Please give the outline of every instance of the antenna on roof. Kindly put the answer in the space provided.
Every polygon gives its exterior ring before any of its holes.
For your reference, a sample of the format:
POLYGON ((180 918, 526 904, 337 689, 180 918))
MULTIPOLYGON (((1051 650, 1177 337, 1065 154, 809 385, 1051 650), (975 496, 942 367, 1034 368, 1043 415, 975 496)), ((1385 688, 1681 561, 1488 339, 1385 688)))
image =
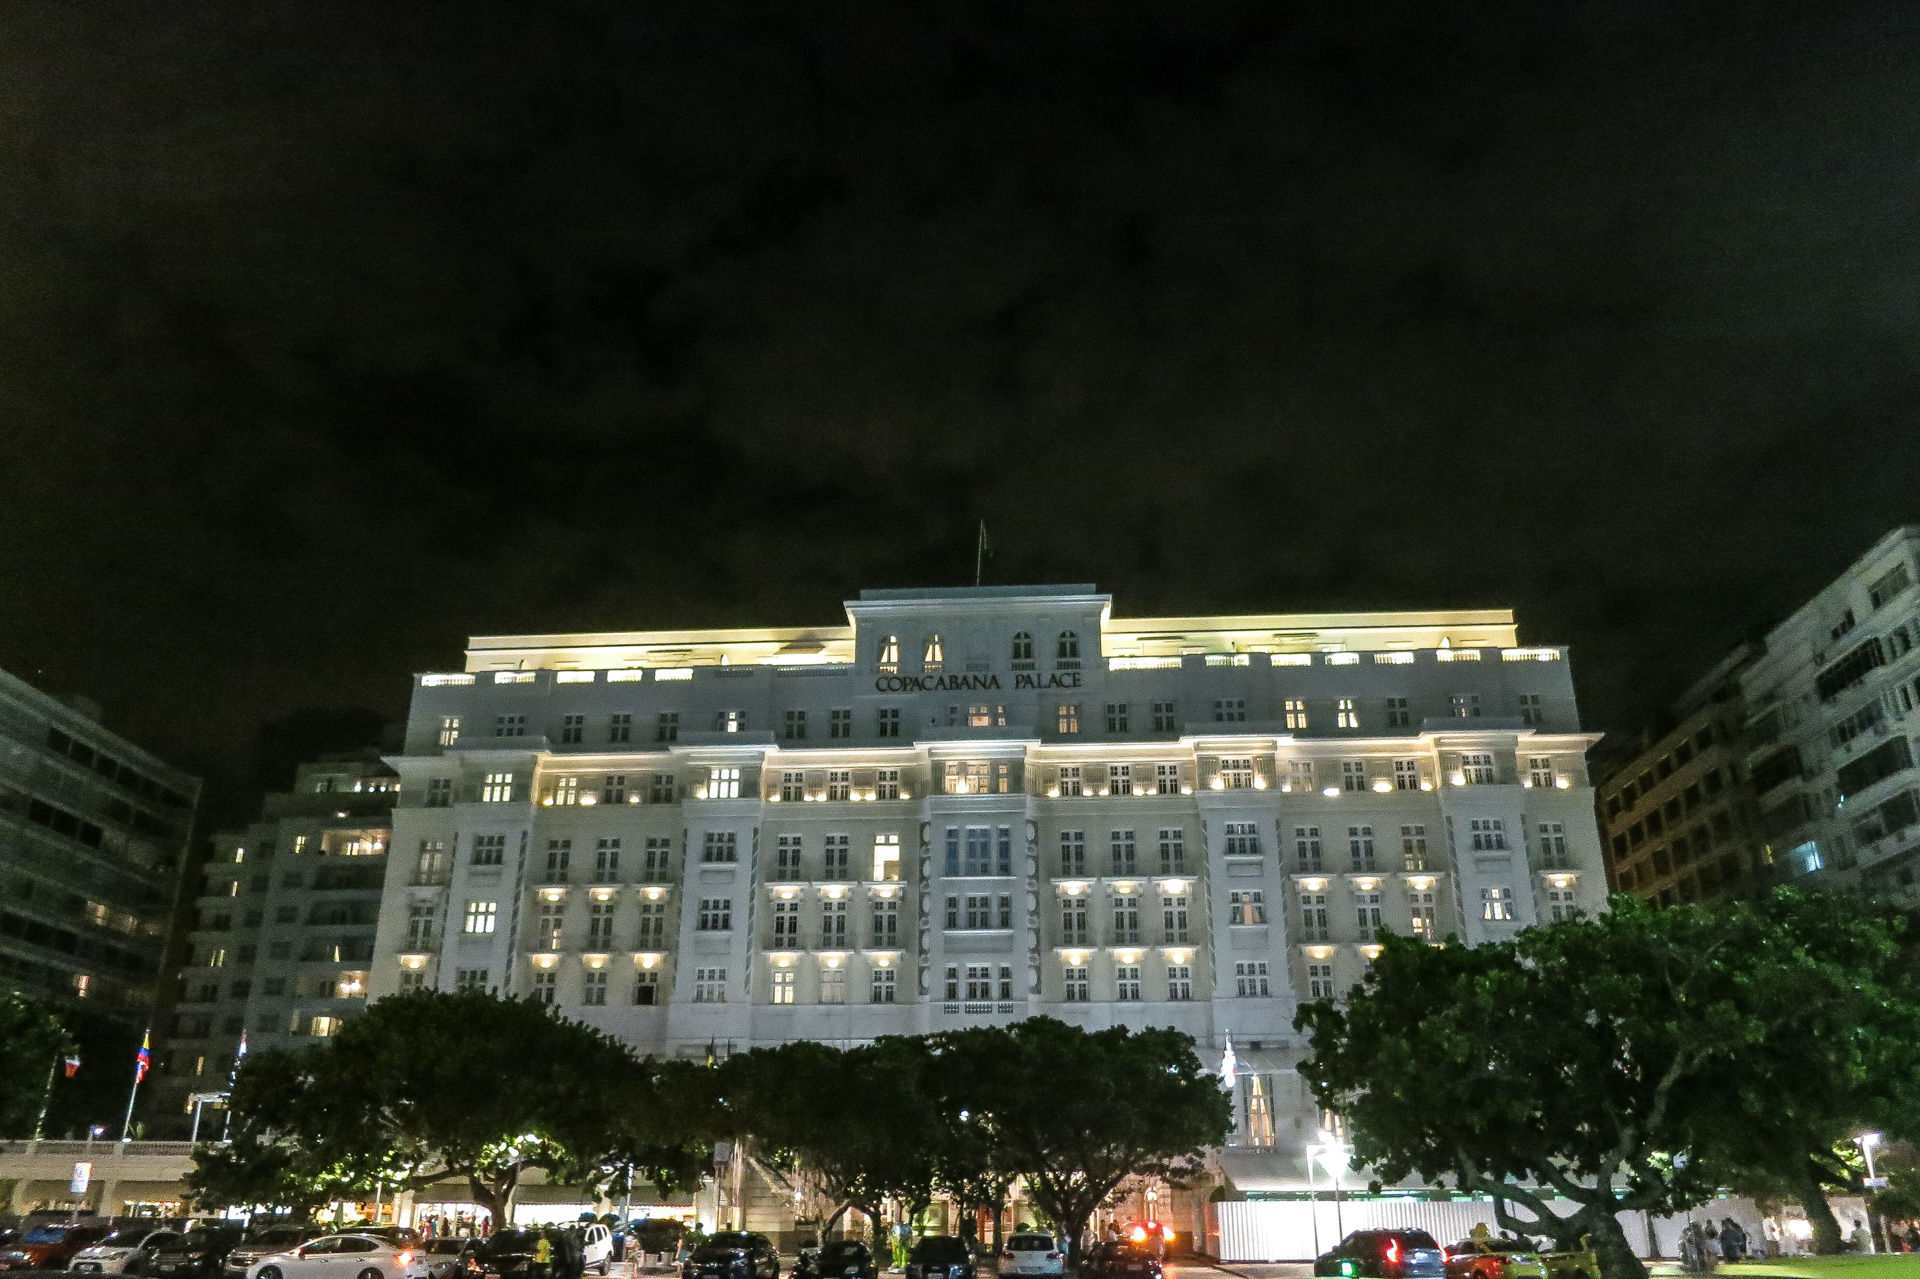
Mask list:
POLYGON ((984 560, 991 552, 991 548, 985 523, 983 518, 979 524, 976 552, 976 570, 974 586, 979 588, 982 584, 982 579, 984 560))

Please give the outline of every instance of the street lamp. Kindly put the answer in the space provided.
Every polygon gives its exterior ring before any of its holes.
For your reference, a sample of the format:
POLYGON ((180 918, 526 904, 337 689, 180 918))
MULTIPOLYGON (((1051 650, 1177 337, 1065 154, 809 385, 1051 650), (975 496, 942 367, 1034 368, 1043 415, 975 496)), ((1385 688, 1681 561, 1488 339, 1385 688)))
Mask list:
POLYGON ((1331 1176, 1335 1195, 1336 1231, 1338 1236, 1345 1237, 1342 1213, 1340 1175, 1341 1171, 1349 1166, 1351 1147, 1340 1141, 1332 1135, 1323 1131, 1322 1140, 1309 1150, 1310 1157, 1318 1157, 1331 1176))

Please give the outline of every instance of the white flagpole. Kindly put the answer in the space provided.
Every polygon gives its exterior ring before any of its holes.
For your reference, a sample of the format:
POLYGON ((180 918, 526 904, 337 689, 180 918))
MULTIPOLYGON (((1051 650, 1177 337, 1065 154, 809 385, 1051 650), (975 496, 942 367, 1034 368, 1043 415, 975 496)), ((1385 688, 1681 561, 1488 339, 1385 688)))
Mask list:
POLYGON ((123 1124, 122 1143, 131 1140, 130 1130, 132 1117, 139 1086, 150 1063, 150 1027, 143 1034, 143 1040, 140 1052, 137 1056, 135 1075, 123 1124))

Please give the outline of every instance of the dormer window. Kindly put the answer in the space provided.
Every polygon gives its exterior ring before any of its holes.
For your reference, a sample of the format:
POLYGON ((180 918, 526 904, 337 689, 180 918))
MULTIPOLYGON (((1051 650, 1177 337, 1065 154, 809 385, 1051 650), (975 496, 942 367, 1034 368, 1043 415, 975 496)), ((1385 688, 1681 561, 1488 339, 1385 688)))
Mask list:
POLYGON ((883 638, 879 650, 877 670, 884 674, 897 674, 899 670, 899 643, 897 635, 888 635, 883 638))
POLYGON ((1011 648, 1011 662, 1014 670, 1029 670, 1033 668, 1033 642, 1031 634, 1026 632, 1019 632, 1013 638, 1011 648))
POLYGON ((923 651, 923 669, 929 673, 941 671, 944 659, 942 639, 938 632, 925 636, 923 651))
POLYGON ((1064 631, 1059 634, 1057 642, 1057 666, 1061 669, 1078 669, 1080 653, 1079 639, 1076 632, 1064 631))

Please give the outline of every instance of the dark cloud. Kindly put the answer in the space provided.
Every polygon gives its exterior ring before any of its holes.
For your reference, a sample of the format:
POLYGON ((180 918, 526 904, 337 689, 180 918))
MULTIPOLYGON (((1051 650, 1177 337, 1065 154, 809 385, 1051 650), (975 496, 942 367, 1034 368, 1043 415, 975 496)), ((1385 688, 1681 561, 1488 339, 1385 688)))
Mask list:
POLYGON ((0 663, 52 688, 90 691, 132 735, 239 783, 260 725, 302 706, 402 708, 408 670, 448 666, 467 632, 829 620, 859 586, 965 581, 977 519, 993 526, 1001 580, 1098 580, 1127 612, 1513 604, 1529 640, 1573 642, 1591 719, 1606 727, 1640 720, 1742 631, 1793 605, 1893 524, 1914 519, 1917 100, 1920 15, 1900 4, 1007 4, 205 3, 14 6, 0 77, 0 663))

